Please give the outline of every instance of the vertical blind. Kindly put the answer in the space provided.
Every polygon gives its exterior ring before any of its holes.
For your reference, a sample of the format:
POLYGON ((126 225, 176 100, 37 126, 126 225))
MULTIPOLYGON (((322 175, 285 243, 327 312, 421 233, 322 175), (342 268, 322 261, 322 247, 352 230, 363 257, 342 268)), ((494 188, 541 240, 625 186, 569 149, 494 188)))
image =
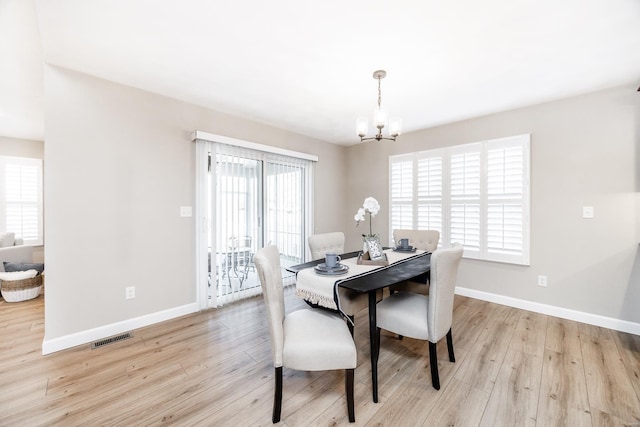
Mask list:
POLYGON ((7 157, 0 157, 0 177, 2 181, 0 185, 0 230, 14 232, 18 238, 22 238, 25 244, 38 245, 43 244, 43 213, 42 208, 43 204, 42 181, 42 159, 7 157))
POLYGON ((218 143, 212 145, 209 155, 209 217, 214 225, 209 236, 209 246, 212 257, 209 268, 212 305, 217 306, 259 293, 261 288, 253 262, 253 256, 259 248, 270 245, 276 245, 281 255, 281 265, 304 263, 305 244, 310 226, 310 211, 308 204, 312 161, 241 147, 218 143))
POLYGON ((391 232, 395 228, 433 229, 441 232, 441 244, 447 246, 454 242, 463 243, 465 250, 465 257, 527 265, 529 264, 529 184, 530 134, 510 137, 395 156, 390 156, 390 204, 391 232))

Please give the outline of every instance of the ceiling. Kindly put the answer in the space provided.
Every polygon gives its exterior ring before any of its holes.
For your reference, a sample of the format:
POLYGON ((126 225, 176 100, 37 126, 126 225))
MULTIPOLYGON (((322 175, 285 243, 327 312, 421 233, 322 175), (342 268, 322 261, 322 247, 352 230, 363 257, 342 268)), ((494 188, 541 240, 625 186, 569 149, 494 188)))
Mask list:
POLYGON ((388 74, 382 82, 382 102, 393 116, 402 117, 405 132, 625 84, 640 85, 640 2, 636 0, 497 0, 448 2, 431 0, 327 0, 319 1, 287 0, 256 1, 181 0, 0 0, 0 136, 44 140, 43 85, 43 63, 56 65, 339 144, 357 144, 355 122, 358 115, 371 117, 377 100, 377 81, 372 78, 373 71, 384 68, 388 74))

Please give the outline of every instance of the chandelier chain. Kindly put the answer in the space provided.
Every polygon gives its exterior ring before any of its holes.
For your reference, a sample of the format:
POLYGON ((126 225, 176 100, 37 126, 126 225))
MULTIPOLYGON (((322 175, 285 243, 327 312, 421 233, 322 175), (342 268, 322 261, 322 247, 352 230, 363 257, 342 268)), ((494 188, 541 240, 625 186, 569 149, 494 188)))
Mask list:
POLYGON ((378 76, 378 106, 380 110, 381 104, 381 78, 382 77, 378 76))

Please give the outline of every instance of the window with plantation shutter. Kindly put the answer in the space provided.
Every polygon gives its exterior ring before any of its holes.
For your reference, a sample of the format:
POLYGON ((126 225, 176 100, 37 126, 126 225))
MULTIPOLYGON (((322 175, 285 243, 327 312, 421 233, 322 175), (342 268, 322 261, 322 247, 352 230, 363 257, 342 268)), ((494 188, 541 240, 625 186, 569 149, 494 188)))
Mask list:
POLYGON ((390 157, 390 236, 395 228, 439 230, 441 234, 440 244, 446 247, 457 241, 464 244, 464 257, 526 265, 529 263, 529 163, 530 134, 522 135, 390 157))
POLYGON ((500 140, 486 142, 487 174, 487 259, 502 261, 506 259, 521 260, 525 251, 525 245, 528 238, 525 234, 525 221, 528 217, 528 184, 528 160, 528 147, 521 143, 518 138, 505 138, 500 140))
POLYGON ((414 203, 413 174, 414 169, 413 160, 409 159, 404 160, 400 160, 392 164, 390 172, 391 180, 390 188, 392 196, 390 205, 393 213, 391 221, 392 227, 398 229, 407 228, 411 228, 414 221, 414 208, 413 210, 414 203))
POLYGON ((23 239, 24 244, 39 245, 43 244, 42 179, 42 160, 38 159, 10 157, 0 157, 0 231, 14 232, 17 238, 23 239))
MULTIPOLYGON (((435 149, 431 156, 425 157, 418 156, 416 163, 417 165, 417 178, 416 182, 417 194, 417 202, 416 223, 418 229, 435 230, 442 232, 443 209, 443 190, 442 186, 443 170, 443 160, 442 153, 435 149)), ((412 226, 404 228, 414 228, 412 226)))
POLYGON ((449 157, 450 171, 449 179, 450 183, 450 241, 462 243, 467 254, 472 251, 477 254, 480 250, 480 177, 481 144, 471 144, 463 146, 451 148, 449 157))

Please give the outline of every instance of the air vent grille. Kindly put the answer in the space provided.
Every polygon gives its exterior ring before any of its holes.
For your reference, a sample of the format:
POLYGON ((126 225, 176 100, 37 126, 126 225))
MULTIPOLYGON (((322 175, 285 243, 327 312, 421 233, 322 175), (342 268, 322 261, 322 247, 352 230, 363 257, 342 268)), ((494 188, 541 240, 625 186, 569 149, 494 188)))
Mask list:
POLYGON ((133 333, 132 332, 128 332, 115 336, 96 341, 91 344, 91 349, 95 349, 106 345, 122 341, 133 337, 133 333))

